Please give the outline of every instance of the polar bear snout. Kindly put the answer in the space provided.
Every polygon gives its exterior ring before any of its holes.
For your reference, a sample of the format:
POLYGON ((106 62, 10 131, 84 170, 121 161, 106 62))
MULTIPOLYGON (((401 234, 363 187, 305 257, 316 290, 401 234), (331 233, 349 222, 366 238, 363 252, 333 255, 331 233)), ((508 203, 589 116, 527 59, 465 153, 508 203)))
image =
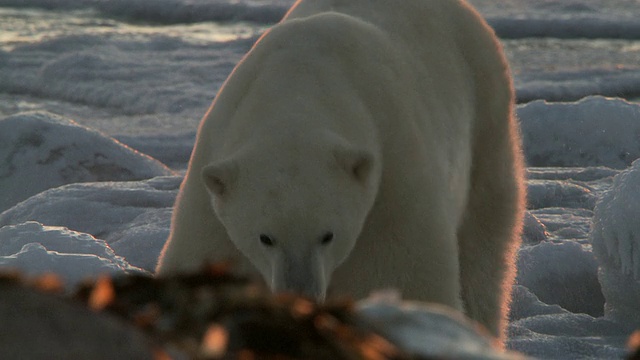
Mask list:
POLYGON ((272 292, 291 292, 309 297, 319 301, 325 301, 327 284, 323 265, 320 256, 309 256, 299 257, 286 254, 281 254, 278 259, 273 265, 270 284, 272 292))

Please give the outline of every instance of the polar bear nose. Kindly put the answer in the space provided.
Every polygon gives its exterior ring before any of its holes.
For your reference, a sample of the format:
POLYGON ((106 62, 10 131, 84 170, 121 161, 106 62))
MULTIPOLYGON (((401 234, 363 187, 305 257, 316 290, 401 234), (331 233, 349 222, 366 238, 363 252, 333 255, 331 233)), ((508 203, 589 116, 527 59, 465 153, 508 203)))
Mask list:
POLYGON ((324 301, 326 294, 326 285, 324 279, 323 268, 317 259, 297 259, 294 257, 286 256, 282 265, 281 271, 275 271, 272 281, 272 290, 275 292, 292 292, 312 298, 319 301, 324 301))
POLYGON ((297 276, 292 276, 285 278, 285 287, 284 291, 293 292, 305 296, 312 298, 319 301, 324 301, 325 296, 325 292, 321 285, 315 280, 297 276))

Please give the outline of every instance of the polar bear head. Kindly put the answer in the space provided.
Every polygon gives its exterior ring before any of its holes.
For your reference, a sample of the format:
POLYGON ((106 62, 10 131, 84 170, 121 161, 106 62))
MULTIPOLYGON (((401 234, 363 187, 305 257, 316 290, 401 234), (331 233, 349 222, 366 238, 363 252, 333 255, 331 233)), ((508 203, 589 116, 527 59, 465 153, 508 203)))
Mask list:
POLYGON ((320 136, 300 138, 297 134, 273 140, 260 140, 224 159, 205 166, 202 173, 215 213, 226 229, 231 240, 259 271, 273 291, 290 291, 300 293, 320 300, 324 299, 331 275, 335 268, 346 259, 354 247, 376 195, 379 175, 376 158, 372 152, 355 148, 344 141, 320 136))

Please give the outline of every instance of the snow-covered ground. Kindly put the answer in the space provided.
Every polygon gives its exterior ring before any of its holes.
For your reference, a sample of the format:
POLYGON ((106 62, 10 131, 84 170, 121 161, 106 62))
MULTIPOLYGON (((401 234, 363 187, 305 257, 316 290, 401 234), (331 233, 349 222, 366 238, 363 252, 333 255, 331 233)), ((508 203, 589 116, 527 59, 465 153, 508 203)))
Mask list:
MULTIPOLYGON (((15 267, 32 274, 55 270, 72 285, 84 277, 105 273, 152 271, 169 228, 172 205, 192 147, 197 124, 226 76, 260 33, 283 14, 291 0, 209 0, 0 0, 0 267, 15 267)), ((529 205, 512 312, 508 347, 532 356, 548 359, 623 359, 626 339, 640 323, 640 161, 632 162, 640 157, 640 105, 634 101, 640 92, 640 4, 634 0, 472 0, 501 36, 512 67, 520 105, 518 109, 529 172, 529 205)))

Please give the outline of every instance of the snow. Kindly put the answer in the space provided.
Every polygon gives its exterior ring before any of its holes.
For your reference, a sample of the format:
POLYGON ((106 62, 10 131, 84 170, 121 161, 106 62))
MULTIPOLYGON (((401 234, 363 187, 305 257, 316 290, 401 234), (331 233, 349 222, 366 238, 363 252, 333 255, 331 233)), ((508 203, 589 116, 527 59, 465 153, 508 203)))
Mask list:
POLYGON ((181 135, 195 131, 199 120, 206 110, 219 87, 237 62, 250 47, 263 26, 230 25, 226 26, 201 24, 168 26, 168 30, 157 26, 125 23, 121 21, 101 18, 93 11, 76 12, 51 20, 51 13, 28 9, 20 11, 14 9, 7 13, 0 12, 0 24, 7 24, 7 33, 16 35, 3 46, 0 35, 0 115, 10 115, 27 110, 45 110, 55 113, 63 113, 76 119, 83 125, 114 135, 113 130, 118 129, 118 135, 181 135), (21 34, 33 32, 33 22, 43 22, 41 32, 48 35, 28 37, 21 34))
MULTIPOLYGON (((515 285, 513 295, 513 302, 510 315, 509 338, 510 347, 535 358, 564 360, 569 359, 623 359, 625 346, 628 335, 632 330, 602 317, 594 317, 584 314, 575 314, 570 312, 558 305, 549 305, 539 300, 537 296, 521 285, 515 285)), ((576 263, 570 260, 570 264, 576 263)))
POLYGON ((607 317, 631 324, 640 324, 640 257, 640 160, 635 160, 631 167, 617 175, 613 180, 613 186, 599 200, 595 209, 592 233, 590 235, 590 240, 593 245, 593 251, 600 264, 599 277, 606 300, 605 313, 607 317))
POLYGON ((157 177, 149 180, 133 182, 107 182, 74 184, 53 188, 36 195, 0 214, 0 226, 19 224, 30 221, 36 221, 42 224, 60 226, 93 235, 105 241, 120 255, 125 257, 129 263, 150 271, 154 270, 157 258, 168 235, 172 208, 181 181, 181 177, 157 177))
POLYGON ((212 1, 200 0, 113 0, 109 1, 87 0, 0 0, 0 6, 13 7, 32 7, 50 9, 93 9, 105 16, 154 23, 170 24, 181 23, 192 23, 206 21, 245 21, 261 23, 274 23, 280 20, 294 0, 287 0, 272 1, 265 3, 255 0, 245 1, 223 0, 212 1))
POLYGON ((538 315, 515 321, 510 324, 510 346, 534 358, 563 360, 570 359, 622 359, 625 353, 624 349, 627 337, 632 331, 628 328, 623 328, 618 324, 603 318, 594 318, 586 314, 558 313, 553 314, 538 315))
POLYGON ((562 202, 565 207, 576 208, 592 208, 595 204, 596 198, 588 188, 580 185, 565 181, 541 180, 530 180, 528 188, 528 201, 527 203, 530 208, 535 208, 556 207, 562 202))
POLYGON ((138 272, 144 272, 144 270, 131 266, 121 257, 116 255, 110 247, 102 240, 97 239, 90 235, 60 227, 44 226, 38 222, 30 221, 22 224, 7 226, 0 228, 0 268, 19 270, 25 274, 33 276, 51 272, 59 275, 67 284, 74 285, 86 278, 95 277, 103 273, 116 274, 138 272))
POLYGON ((606 166, 618 169, 623 169, 630 165, 633 160, 640 157, 640 105, 620 99, 615 99, 598 96, 589 96, 577 102, 565 103, 549 103, 542 101, 535 101, 519 107, 517 113, 520 120, 527 165, 532 166, 570 166, 574 167, 597 166, 606 166))
MULTIPOLYGON (((144 43, 115 34, 113 36, 96 34, 77 35, 73 34, 59 37, 49 41, 24 46, 4 54, 0 53, 0 62, 7 64, 0 67, 0 92, 10 94, 21 93, 47 99, 55 99, 54 103, 34 110, 48 110, 54 112, 65 105, 60 103, 72 103, 78 118, 83 118, 89 107, 98 109, 88 120, 97 119, 83 124, 101 130, 101 126, 95 126, 100 120, 132 126, 147 134, 157 134, 158 129, 179 133, 196 128, 198 119, 205 111, 219 86, 245 51, 249 48, 250 42, 238 40, 236 46, 223 46, 219 44, 210 46, 191 44, 177 38, 152 34, 145 39, 144 43), (186 118, 187 122, 177 122, 182 118, 186 118)), ((17 103, 28 110, 31 102, 29 98, 26 103, 17 103)))
POLYGON ((528 245, 533 245, 537 244, 542 241, 547 240, 549 235, 547 231, 546 226, 541 222, 530 212, 526 212, 524 220, 524 227, 522 237, 523 244, 528 245))
POLYGON ((595 317, 603 315, 604 300, 597 277, 597 264, 593 254, 578 243, 570 241, 558 243, 546 241, 534 246, 525 246, 520 249, 518 256, 518 272, 517 283, 525 287, 535 294, 542 301, 548 304, 556 304, 571 312, 589 314, 595 317))
POLYGON ((575 101, 592 94, 615 97, 620 96, 628 96, 633 97, 640 93, 640 73, 635 69, 631 70, 621 67, 615 72, 600 69, 576 71, 562 71, 546 74, 524 74, 515 80, 518 101, 522 103, 540 99, 557 102, 564 101, 575 101))
POLYGON ((640 35, 640 22, 635 19, 628 19, 622 20, 614 18, 610 19, 594 16, 591 12, 596 12, 596 9, 586 9, 585 14, 580 14, 571 18, 566 18, 561 21, 557 18, 489 18, 488 21, 499 36, 512 39, 517 38, 542 37, 569 38, 599 38, 604 37, 618 39, 637 39, 640 35))
MULTIPOLYGON (((67 280, 69 288, 85 277, 105 273, 152 271, 170 227, 171 209, 192 149, 197 125, 225 78, 262 31, 284 13, 293 0, 64 0, 0 0, 0 268, 19 268, 29 274, 55 271, 67 280)), ((508 348, 546 359, 623 359, 626 339, 640 324, 640 161, 632 162, 640 157, 640 105, 636 102, 640 89, 640 8, 636 0, 511 0, 506 2, 471 0, 501 37, 514 77, 528 173, 529 203, 511 314, 508 348)), ((431 321, 449 330, 458 327, 408 304, 392 307, 385 305, 371 312, 403 321, 389 324, 396 337, 409 347, 421 349, 447 340, 421 341, 431 321)), ((467 336, 475 351, 483 352, 485 342, 463 324, 453 336, 467 336)))
POLYGON ((53 114, 41 112, 29 112, 10 116, 0 120, 0 157, 3 161, 0 165, 0 212, 31 196, 47 189, 70 183, 97 181, 142 179, 157 176, 174 174, 171 170, 161 163, 95 131, 79 125, 71 120, 53 114))
POLYGON ((616 266, 625 274, 631 275, 636 279, 640 281, 640 159, 633 163, 631 167, 617 175, 613 180, 613 186, 599 201, 595 214, 593 235, 591 239, 597 254, 602 257, 604 261, 609 261, 616 266))

